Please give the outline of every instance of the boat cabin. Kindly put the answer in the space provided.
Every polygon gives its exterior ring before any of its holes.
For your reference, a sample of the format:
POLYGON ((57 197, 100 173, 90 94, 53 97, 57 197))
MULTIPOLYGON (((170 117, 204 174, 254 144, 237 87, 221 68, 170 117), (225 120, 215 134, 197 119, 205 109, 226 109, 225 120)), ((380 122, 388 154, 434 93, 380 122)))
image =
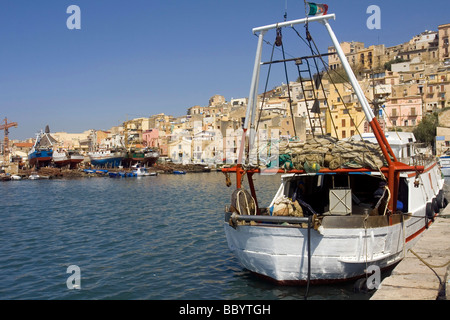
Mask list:
MULTIPOLYGON (((304 216, 308 216, 312 215, 323 216, 372 215, 385 215, 390 194, 384 180, 378 175, 371 173, 352 173, 348 174, 332 173, 319 173, 315 174, 287 174, 282 176, 282 184, 269 207, 274 206, 280 198, 288 198, 293 202, 297 201, 301 206, 304 216)), ((408 184, 405 178, 400 178, 399 192, 399 196, 397 204, 397 211, 408 212, 408 184)))

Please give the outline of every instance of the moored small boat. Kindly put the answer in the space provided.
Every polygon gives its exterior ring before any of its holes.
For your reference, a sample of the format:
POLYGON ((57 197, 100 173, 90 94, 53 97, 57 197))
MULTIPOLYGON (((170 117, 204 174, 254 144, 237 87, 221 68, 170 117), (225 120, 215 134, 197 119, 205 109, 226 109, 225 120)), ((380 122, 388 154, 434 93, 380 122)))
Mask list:
POLYGON ((37 180, 41 178, 37 173, 33 173, 29 175, 28 179, 31 180, 37 180))

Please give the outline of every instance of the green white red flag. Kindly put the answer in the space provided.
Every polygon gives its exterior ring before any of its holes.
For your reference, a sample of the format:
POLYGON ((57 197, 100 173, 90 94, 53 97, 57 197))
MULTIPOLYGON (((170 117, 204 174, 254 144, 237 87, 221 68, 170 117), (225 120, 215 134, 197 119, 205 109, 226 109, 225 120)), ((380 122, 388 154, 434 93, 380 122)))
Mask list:
MULTIPOLYGON (((328 9, 328 5, 326 4, 318 4, 310 2, 307 2, 307 5, 309 6, 309 10, 308 15, 311 16, 319 16, 327 14, 328 9)), ((308 10, 308 6, 307 8, 308 10)))

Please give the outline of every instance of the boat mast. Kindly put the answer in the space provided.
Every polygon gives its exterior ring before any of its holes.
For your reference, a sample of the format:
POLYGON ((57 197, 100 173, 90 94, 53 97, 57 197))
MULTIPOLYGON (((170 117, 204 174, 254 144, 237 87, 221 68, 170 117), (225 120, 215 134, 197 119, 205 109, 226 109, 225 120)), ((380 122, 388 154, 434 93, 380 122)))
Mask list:
POLYGON ((251 83, 248 106, 246 112, 245 120, 243 128, 243 133, 238 158, 236 172, 237 188, 241 188, 242 167, 246 137, 248 129, 250 128, 248 143, 248 153, 252 148, 256 133, 254 130, 254 124, 257 107, 257 99, 261 61, 262 49, 265 33, 270 30, 285 27, 316 21, 326 21, 329 19, 335 19, 335 14, 327 14, 329 15, 318 16, 288 21, 255 28, 252 30, 253 34, 259 33, 258 37, 258 41, 251 83))
MULTIPOLYGON (((310 17, 306 18, 282 22, 265 26, 255 28, 251 31, 255 34, 259 33, 253 73, 249 97, 249 101, 243 130, 244 130, 243 139, 249 127, 249 120, 250 118, 250 128, 254 129, 254 123, 257 107, 257 96, 261 63, 261 59, 262 47, 265 33, 270 30, 289 26, 291 27, 298 24, 304 24, 315 21, 321 22, 325 22, 329 19, 335 19, 335 14, 329 14, 327 15, 310 17)), ((248 150, 251 150, 255 134, 251 129, 249 140, 249 145, 248 150)), ((239 154, 238 164, 242 164, 243 150, 243 145, 242 142, 239 154)))

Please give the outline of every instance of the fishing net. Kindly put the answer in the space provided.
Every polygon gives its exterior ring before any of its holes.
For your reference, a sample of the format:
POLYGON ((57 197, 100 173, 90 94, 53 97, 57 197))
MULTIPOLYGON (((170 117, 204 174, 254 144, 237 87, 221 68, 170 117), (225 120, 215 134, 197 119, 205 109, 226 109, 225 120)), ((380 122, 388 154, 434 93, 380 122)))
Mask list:
POLYGON ((318 172, 322 168, 327 168, 333 170, 341 168, 369 168, 373 170, 377 170, 386 164, 383 154, 379 145, 371 142, 355 141, 349 140, 347 141, 339 140, 328 136, 312 138, 302 142, 294 141, 280 142, 280 167, 289 170, 295 169, 298 170, 304 170, 310 173, 318 172))

